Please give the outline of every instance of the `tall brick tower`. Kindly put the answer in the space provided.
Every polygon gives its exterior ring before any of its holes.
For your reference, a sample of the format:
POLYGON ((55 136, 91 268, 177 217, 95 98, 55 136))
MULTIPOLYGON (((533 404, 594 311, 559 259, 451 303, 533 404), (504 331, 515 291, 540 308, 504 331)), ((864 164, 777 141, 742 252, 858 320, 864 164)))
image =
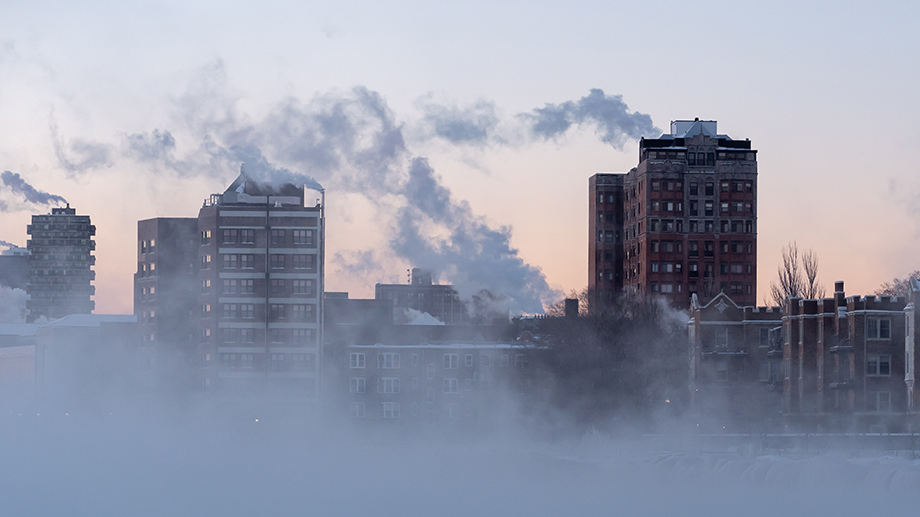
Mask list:
POLYGON ((704 302, 723 291, 739 305, 756 305, 756 233, 757 151, 752 149, 750 140, 736 140, 717 132, 717 121, 672 121, 670 133, 655 139, 642 139, 639 144, 639 165, 625 174, 597 174, 588 181, 591 201, 589 259, 589 292, 602 293, 621 290, 663 295, 677 307, 686 309, 693 292, 704 302), (614 216, 608 215, 610 205, 598 203, 601 193, 613 199, 622 197, 622 209, 614 208, 614 216), (619 278, 615 271, 620 260, 623 266, 619 278), (615 254, 621 249, 622 259, 615 254))
POLYGON ((26 228, 30 237, 27 246, 31 253, 29 260, 30 267, 28 292, 31 298, 27 303, 28 311, 27 322, 34 322, 38 317, 59 318, 72 314, 90 314, 95 307, 91 297, 95 292, 92 283, 95 274, 91 269, 95 262, 93 254, 95 229, 87 215, 76 215, 76 211, 68 205, 64 208, 53 208, 51 214, 32 215, 32 223, 26 228))

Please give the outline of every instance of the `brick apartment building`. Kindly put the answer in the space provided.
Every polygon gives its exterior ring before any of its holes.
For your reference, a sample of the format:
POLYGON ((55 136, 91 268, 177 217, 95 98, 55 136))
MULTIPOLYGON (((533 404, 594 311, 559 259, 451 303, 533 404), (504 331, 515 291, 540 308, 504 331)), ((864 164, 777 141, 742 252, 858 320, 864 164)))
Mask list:
POLYGON ((779 307, 761 307, 739 306, 726 293, 719 293, 706 304, 701 304, 697 295, 692 295, 689 321, 690 361, 689 386, 692 406, 697 412, 714 415, 731 413, 736 417, 755 419, 767 412, 779 414, 783 385, 781 336, 782 312, 779 307))
POLYGON ((305 207, 304 187, 291 184, 272 186, 256 182, 242 172, 223 194, 211 195, 199 212, 198 325, 201 384, 206 389, 250 394, 261 388, 283 388, 289 393, 312 397, 317 390, 321 336, 323 277, 323 208, 321 203, 305 207))
POLYGON ((138 221, 137 238, 137 270, 134 277, 134 313, 137 318, 141 343, 141 363, 149 377, 147 381, 150 387, 161 387, 165 383, 175 389, 194 382, 194 374, 197 370, 198 321, 197 307, 199 291, 197 273, 199 240, 198 235, 198 222, 196 218, 155 218, 138 221))
POLYGON ((33 215, 31 224, 27 226, 30 269, 28 291, 30 298, 27 303, 28 311, 27 321, 32 322, 42 316, 53 319, 73 314, 90 314, 94 308, 94 303, 91 298, 94 293, 93 281, 96 274, 91 269, 96 260, 92 253, 96 245, 92 238, 96 230, 87 215, 76 215, 76 211, 68 205, 63 208, 53 208, 51 214, 33 215))
POLYGON ((756 216, 757 168, 756 153, 749 140, 737 140, 718 134, 716 121, 697 121, 673 121, 670 132, 655 139, 641 139, 639 145, 639 165, 624 174, 596 174, 589 179, 589 298, 597 303, 622 290, 663 295, 677 307, 688 308, 693 293, 705 304, 722 291, 742 305, 754 305, 756 298, 756 216))
MULTIPOLYGON (((785 422, 814 429, 834 430, 885 431, 917 429, 914 376, 917 366, 916 303, 920 296, 920 283, 911 278, 911 298, 880 296, 846 296, 843 282, 836 282, 833 297, 816 300, 789 298, 784 308, 738 307, 724 292, 703 306, 694 298, 691 309, 690 334, 692 344, 690 388, 697 410, 706 411, 727 400, 748 398, 748 406, 775 414, 782 413, 785 422), (758 382, 768 389, 767 393, 756 394, 758 382), (778 399, 772 393, 782 393, 778 399)), ((735 403, 731 408, 737 411, 744 407, 735 403)))

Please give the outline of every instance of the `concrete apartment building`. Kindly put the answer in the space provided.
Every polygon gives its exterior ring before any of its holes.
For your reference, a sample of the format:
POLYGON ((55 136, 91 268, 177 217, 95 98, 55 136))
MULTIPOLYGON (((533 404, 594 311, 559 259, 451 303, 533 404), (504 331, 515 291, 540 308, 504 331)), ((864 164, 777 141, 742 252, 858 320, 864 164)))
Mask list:
POLYGON ((198 272, 199 233, 197 218, 155 218, 138 221, 137 238, 137 270, 134 276, 134 313, 137 318, 141 345, 141 363, 148 376, 147 383, 153 388, 169 386, 173 388, 187 387, 193 380, 197 370, 198 318, 197 308, 199 291, 198 272))
POLYGON ((27 303, 28 311, 27 321, 32 322, 42 316, 52 319, 60 318, 72 314, 90 314, 95 307, 91 297, 94 293, 93 281, 95 274, 91 269, 96 260, 92 253, 95 248, 93 237, 96 229, 87 215, 76 215, 76 211, 68 205, 64 208, 53 208, 51 214, 33 215, 31 224, 27 226, 30 267, 28 293, 31 298, 27 303))
POLYGON ((0 252, 0 286, 4 286, 13 289, 18 289, 27 290, 30 269, 29 258, 29 251, 25 248, 13 247, 0 252))
POLYGON ((679 308, 688 308, 693 293, 705 304, 722 291, 742 305, 754 305, 756 298, 756 216, 757 168, 756 153, 749 140, 735 140, 724 134, 718 134, 716 121, 697 121, 672 121, 670 133, 655 139, 641 139, 639 145, 639 165, 625 174, 598 174, 589 179, 589 293, 599 300, 608 294, 620 291, 661 294, 679 308))
POLYGON ((312 397, 318 387, 321 334, 323 279, 323 207, 320 201, 314 206, 305 206, 304 186, 289 184, 274 186, 257 182, 242 172, 223 194, 212 195, 200 210, 198 220, 199 245, 198 258, 198 326, 201 385, 206 389, 252 394, 260 388, 283 389, 288 393, 312 397))

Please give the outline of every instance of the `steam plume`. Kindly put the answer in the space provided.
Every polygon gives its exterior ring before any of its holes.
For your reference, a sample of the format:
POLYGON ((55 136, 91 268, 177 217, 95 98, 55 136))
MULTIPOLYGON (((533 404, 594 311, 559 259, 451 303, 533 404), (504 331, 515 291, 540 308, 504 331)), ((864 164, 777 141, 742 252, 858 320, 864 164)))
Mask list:
POLYGON ((112 166, 112 150, 110 146, 82 139, 73 139, 68 143, 60 136, 57 124, 52 111, 49 122, 49 128, 56 157, 60 166, 72 175, 81 174, 89 170, 104 167, 112 166))
POLYGON ((32 204, 43 205, 49 205, 53 203, 65 203, 67 202, 63 197, 38 190, 29 184, 17 173, 13 173, 9 171, 4 171, 0 176, 0 180, 10 191, 19 196, 25 201, 32 204))
POLYGON ((519 115, 522 119, 528 122, 534 135, 545 140, 554 139, 563 134, 574 124, 590 123, 596 126, 597 134, 603 142, 619 148, 629 139, 634 139, 660 132, 653 124, 649 115, 640 113, 630 113, 628 107, 620 95, 607 96, 602 89, 590 89, 589 94, 576 101, 568 101, 558 105, 548 103, 542 108, 536 108, 531 113, 519 115))
POLYGON ((456 105, 448 106, 435 103, 426 98, 416 104, 424 113, 422 124, 427 137, 437 137, 454 144, 468 144, 478 146, 485 145, 496 138, 494 133, 499 121, 496 112, 494 103, 485 100, 481 100, 468 107, 461 107, 456 105))
POLYGON ((4 247, 11 248, 18 247, 18 246, 12 243, 6 241, 0 240, 0 247, 4 247))

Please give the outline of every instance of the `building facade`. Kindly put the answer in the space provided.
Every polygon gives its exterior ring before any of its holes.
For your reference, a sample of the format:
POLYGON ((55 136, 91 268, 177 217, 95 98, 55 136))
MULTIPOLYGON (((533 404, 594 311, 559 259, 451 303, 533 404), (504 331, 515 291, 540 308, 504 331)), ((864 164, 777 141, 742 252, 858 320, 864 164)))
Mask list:
POLYGON ((291 184, 274 186, 256 182, 243 172, 223 194, 213 194, 200 210, 198 220, 199 243, 198 262, 198 325, 201 384, 205 389, 253 393, 260 388, 283 389, 288 393, 314 397, 318 385, 323 301, 323 205, 305 206, 304 187, 291 184))
POLYGON ((754 305, 756 298, 756 258, 757 168, 756 153, 749 140, 735 140, 724 134, 718 134, 716 121, 697 121, 673 121, 670 132, 655 139, 641 139, 639 145, 639 164, 619 179, 607 174, 593 176, 589 182, 590 197, 594 206, 589 217, 593 224, 589 249, 589 292, 609 288, 663 295, 677 307, 688 308, 693 293, 705 304, 722 291, 742 305, 754 305), (622 279, 608 273, 620 259, 606 248, 617 243, 617 231, 622 239, 622 279), (599 195, 614 200, 613 215, 608 216, 608 203, 601 207, 599 195), (622 209, 617 209, 617 195, 622 198, 622 209))
POLYGON ((623 207, 623 182, 625 174, 597 174, 589 178, 589 263, 588 304, 589 308, 610 304, 623 288, 623 223, 625 214, 623 207))
POLYGON ((60 318, 72 314, 90 314, 95 306, 91 298, 94 293, 93 281, 95 274, 92 269, 96 259, 93 255, 95 228, 87 215, 76 215, 76 211, 68 205, 64 208, 54 208, 50 214, 32 216, 32 223, 26 228, 30 238, 28 243, 30 267, 28 292, 31 299, 27 302, 28 312, 27 321, 32 322, 42 316, 52 319, 60 318))
POLYGON ((920 283, 912 279, 911 299, 885 296, 846 296, 843 282, 836 282, 833 297, 816 300, 788 298, 782 310, 738 306, 722 292, 704 306, 694 299, 691 311, 690 336, 692 345, 690 389, 697 409, 710 412, 720 405, 730 408, 736 414, 754 408, 764 414, 782 414, 785 424, 813 430, 887 432, 916 430, 920 424, 916 417, 916 388, 915 384, 917 336, 914 328, 916 300, 920 293, 920 283), (758 382, 769 388, 769 393, 752 396, 758 382), (740 396, 747 401, 743 404, 724 404, 740 396))
POLYGON ((196 218, 155 218, 138 221, 137 238, 137 270, 134 276, 134 313, 137 318, 141 345, 141 363, 148 375, 147 383, 152 387, 181 387, 193 382, 197 368, 198 318, 197 314, 199 287, 197 266, 199 249, 198 222, 196 218))
POLYGON ((389 300, 393 313, 393 321, 397 323, 410 323, 413 318, 411 311, 427 314, 446 325, 461 325, 469 323, 470 319, 466 304, 461 301, 458 292, 450 285, 440 285, 432 283, 432 272, 418 268, 412 268, 408 284, 375 284, 375 300, 389 300))

